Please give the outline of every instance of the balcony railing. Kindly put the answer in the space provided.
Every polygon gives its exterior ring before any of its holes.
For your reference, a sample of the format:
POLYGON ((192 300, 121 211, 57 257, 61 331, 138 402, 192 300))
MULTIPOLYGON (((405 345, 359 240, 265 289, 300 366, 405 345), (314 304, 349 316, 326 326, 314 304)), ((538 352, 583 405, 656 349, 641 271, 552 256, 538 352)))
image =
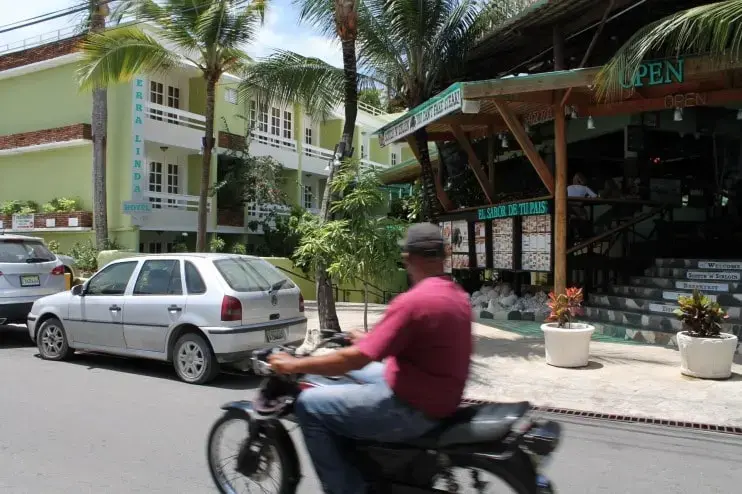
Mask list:
POLYGON ((149 119, 198 130, 205 130, 205 116, 179 109, 153 103, 147 103, 145 110, 145 114, 149 119))
POLYGON ((385 115, 389 113, 381 109, 366 103, 358 101, 357 105, 359 109, 374 116, 385 115))
MULTIPOLYGON (((171 194, 149 191, 145 191, 143 195, 150 201, 153 210, 166 210, 171 209, 185 211, 198 211, 199 196, 184 195, 176 194, 171 194)), ((208 198, 207 206, 210 211, 211 205, 211 198, 208 198)))
POLYGON ((51 31, 45 32, 35 36, 19 40, 8 44, 0 45, 0 55, 15 51, 19 51, 58 41, 75 36, 78 32, 78 26, 70 26, 72 27, 51 31))

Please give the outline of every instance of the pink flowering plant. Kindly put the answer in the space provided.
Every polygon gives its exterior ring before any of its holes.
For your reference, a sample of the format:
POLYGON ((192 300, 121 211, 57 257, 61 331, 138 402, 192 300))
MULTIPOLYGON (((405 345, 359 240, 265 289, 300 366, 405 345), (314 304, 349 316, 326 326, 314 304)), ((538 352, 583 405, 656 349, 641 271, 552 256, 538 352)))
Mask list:
POLYGON ((573 318, 582 314, 583 292, 582 288, 573 287, 566 289, 565 293, 557 295, 554 291, 549 294, 549 299, 548 306, 551 312, 547 318, 547 322, 556 322, 559 328, 570 327, 573 318))

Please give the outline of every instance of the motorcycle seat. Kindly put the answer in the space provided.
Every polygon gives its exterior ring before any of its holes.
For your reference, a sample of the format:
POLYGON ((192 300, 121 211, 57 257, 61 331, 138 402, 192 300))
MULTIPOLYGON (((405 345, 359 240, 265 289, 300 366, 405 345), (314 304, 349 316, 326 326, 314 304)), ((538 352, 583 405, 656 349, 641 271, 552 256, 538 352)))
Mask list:
POLYGON ((409 442, 411 446, 429 449, 434 449, 459 445, 481 443, 502 440, 511 430, 513 425, 530 410, 530 402, 516 402, 514 403, 493 403, 461 407, 451 416, 430 432, 419 438, 409 442))

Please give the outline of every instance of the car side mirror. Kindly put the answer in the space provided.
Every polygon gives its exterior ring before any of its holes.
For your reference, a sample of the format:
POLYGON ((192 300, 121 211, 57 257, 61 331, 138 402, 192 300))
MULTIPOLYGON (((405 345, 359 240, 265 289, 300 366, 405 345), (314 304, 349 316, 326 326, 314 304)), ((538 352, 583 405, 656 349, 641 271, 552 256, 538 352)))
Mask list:
POLYGON ((80 284, 81 285, 76 285, 72 287, 71 292, 73 296, 84 296, 84 285, 80 284))

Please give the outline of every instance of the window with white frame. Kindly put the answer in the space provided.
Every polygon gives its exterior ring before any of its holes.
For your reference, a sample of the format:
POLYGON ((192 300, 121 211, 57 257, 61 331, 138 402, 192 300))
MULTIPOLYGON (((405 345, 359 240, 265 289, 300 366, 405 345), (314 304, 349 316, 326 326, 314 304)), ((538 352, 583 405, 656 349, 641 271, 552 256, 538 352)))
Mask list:
MULTIPOLYGON (((168 164, 165 168, 162 162, 157 162, 153 161, 149 163, 148 184, 148 191, 160 194, 178 195, 180 192, 180 169, 179 165, 173 164, 168 164)), ((163 205, 163 201, 161 197, 149 197, 153 208, 160 209, 163 205)), ((178 207, 176 200, 172 199, 167 199, 166 203, 168 208, 174 208, 178 207)))
POLYGON ((284 110, 283 115, 283 135, 284 139, 293 140, 292 113, 289 111, 284 110))
POLYGON ((392 151, 391 154, 391 166, 395 166, 396 165, 398 161, 398 157, 397 153, 392 151))
MULTIPOLYGON (((304 132, 304 141, 305 145, 309 145, 309 146, 313 145, 313 132, 311 127, 305 127, 304 132)), ((309 149, 305 148, 304 153, 306 156, 310 156, 312 154, 309 149)))
MULTIPOLYGON (((156 81, 150 81, 150 102, 159 105, 164 105, 164 85, 156 81)), ((151 119, 162 121, 162 114, 163 114, 161 110, 151 110, 150 115, 151 119)))
MULTIPOLYGON (((163 179, 163 174, 162 163, 160 162, 151 161, 149 164, 148 189, 151 192, 158 193, 158 194, 162 193, 163 179)), ((152 207, 158 209, 162 207, 162 201, 160 197, 150 197, 149 199, 152 204, 152 207)))
POLYGON ((228 103, 236 105, 238 102, 238 94, 236 89, 234 88, 226 88, 225 91, 225 101, 228 103))
MULTIPOLYGON (((167 86, 167 107, 179 109, 180 107, 180 91, 178 87, 171 86, 167 86)), ((178 118, 177 114, 172 113, 168 113, 168 123, 178 124, 178 118)))
POLYGON ((309 209, 313 208, 313 192, 312 187, 308 185, 303 185, 303 206, 305 209, 309 209))
MULTIPOLYGON (((167 193, 169 194, 176 195, 180 194, 179 165, 175 164, 168 164, 167 175, 167 193)), ((176 201, 172 199, 168 199, 168 203, 169 207, 177 207, 176 201)))
POLYGON ((268 127, 268 120, 267 105, 261 104, 258 111, 258 106, 255 100, 251 100, 249 103, 249 115, 251 130, 252 131, 257 133, 257 141, 263 143, 267 143, 267 137, 263 134, 267 133, 268 127))
MULTIPOLYGON (((271 115, 270 134, 273 136, 280 137, 281 121, 281 110, 275 107, 271 107, 271 115)), ((271 146, 278 147, 279 139, 271 139, 271 146)))
POLYGON ((366 153, 365 145, 363 144, 361 144, 360 151, 360 155, 361 159, 365 159, 367 158, 366 153))

